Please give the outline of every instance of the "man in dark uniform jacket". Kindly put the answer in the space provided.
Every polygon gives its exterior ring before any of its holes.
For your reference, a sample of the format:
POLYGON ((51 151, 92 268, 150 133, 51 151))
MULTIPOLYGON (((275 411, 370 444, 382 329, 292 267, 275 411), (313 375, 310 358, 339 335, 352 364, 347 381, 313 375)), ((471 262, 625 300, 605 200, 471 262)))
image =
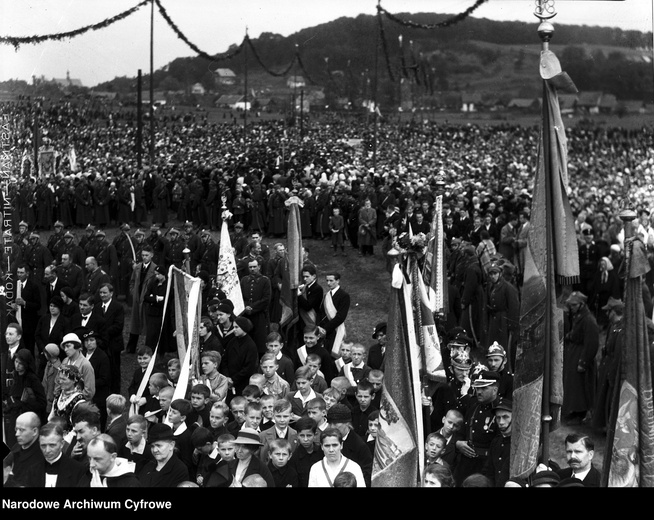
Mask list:
POLYGON ((181 238, 179 230, 173 227, 168 232, 169 239, 165 251, 165 265, 167 269, 171 264, 180 269, 181 269, 185 256, 183 252, 186 247, 185 241, 181 238))
POLYGON ((481 472, 488 458, 491 443, 498 431, 493 408, 493 403, 497 397, 499 384, 499 377, 497 373, 485 370, 471 383, 476 392, 477 402, 469 406, 466 411, 464 426, 464 440, 457 441, 457 449, 459 453, 453 475, 457 486, 460 486, 464 479, 472 474, 481 472))
POLYGON ((100 300, 95 306, 95 310, 105 319, 104 335, 107 342, 104 349, 110 359, 112 376, 111 383, 111 393, 120 393, 121 387, 121 367, 120 359, 124 346, 123 332, 125 320, 125 311, 123 303, 118 301, 116 297, 113 285, 105 283, 99 288, 100 300))
POLYGON ((68 253, 70 257, 70 261, 81 268, 84 264, 87 255, 85 249, 74 242, 74 235, 69 231, 64 234, 63 243, 57 251, 55 258, 56 262, 63 262, 62 258, 64 253, 68 253))
POLYGON ((376 326, 371 337, 377 342, 368 349, 368 355, 366 363, 372 369, 384 370, 384 358, 386 346, 386 336, 387 326, 386 322, 379 322, 376 326))
POLYGON ((57 278, 61 280, 62 284, 70 287, 73 299, 77 301, 85 285, 85 276, 81 266, 73 262, 70 253, 66 252, 61 255, 61 264, 56 267, 57 274, 57 278))
POLYGON ((489 478, 495 487, 503 487, 510 476, 510 455, 512 423, 512 400, 500 397, 496 401, 493 407, 495 414, 495 421, 499 430, 499 434, 491 442, 488 458, 482 472, 485 475, 489 478))
POLYGON ((270 280, 261 274, 261 261, 256 259, 251 259, 248 263, 249 274, 243 277, 240 283, 245 309, 241 315, 246 317, 252 322, 253 328, 251 335, 257 347, 259 357, 266 353, 266 338, 268 334, 270 325, 269 310, 271 295, 272 294, 270 280))
POLYGON ((85 265, 87 272, 85 280, 84 291, 93 294, 96 299, 99 299, 99 289, 102 284, 111 282, 109 275, 101 269, 95 257, 89 256, 86 260, 85 265))
POLYGON ((60 259, 58 254, 60 249, 64 244, 64 224, 60 221, 56 221, 54 224, 54 231, 48 239, 46 246, 55 260, 60 259))

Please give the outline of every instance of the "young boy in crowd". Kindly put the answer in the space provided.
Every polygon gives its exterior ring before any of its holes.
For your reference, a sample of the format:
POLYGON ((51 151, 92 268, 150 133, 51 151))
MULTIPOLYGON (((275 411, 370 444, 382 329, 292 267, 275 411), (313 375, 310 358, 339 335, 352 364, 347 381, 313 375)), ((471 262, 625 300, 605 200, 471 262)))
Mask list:
POLYGON ((218 450, 211 432, 205 427, 199 426, 192 431, 191 438, 191 442, 194 448, 193 455, 193 461, 196 467, 195 480, 199 487, 203 487, 204 480, 211 472, 212 465, 215 465, 219 458, 218 450))
POLYGON ((313 390, 317 393, 322 394, 328 387, 324 375, 321 371, 321 366, 322 362, 320 357, 317 353, 312 353, 307 356, 307 361, 306 365, 311 369, 312 378, 313 378, 311 386, 313 390))
POLYGON ((366 379, 371 369, 365 362, 367 351, 365 346, 357 343, 351 347, 351 361, 345 364, 339 373, 339 376, 343 376, 347 378, 350 384, 350 387, 347 392, 348 396, 352 398, 356 391, 357 383, 366 379))
POLYGON ((325 400, 321 397, 316 397, 308 402, 306 406, 306 415, 314 420, 317 427, 316 446, 320 447, 318 435, 328 427, 327 414, 327 408, 325 400))
POLYGON ((371 453, 374 458, 375 447, 377 436, 379 429, 379 410, 373 410, 368 416, 368 424, 367 437, 365 437, 366 443, 369 448, 371 453))
POLYGON ((175 447, 181 461, 184 462, 189 470, 189 475, 195 475, 195 465, 193 461, 193 454, 194 448, 191 439, 192 430, 187 427, 186 419, 193 409, 189 400, 185 399, 175 399, 171 402, 167 417, 172 429, 175 442, 175 447))
POLYGON ((266 346, 267 352, 273 354, 277 360, 278 364, 277 372, 281 378, 285 380, 291 387, 294 382, 294 375, 295 367, 291 358, 282 352, 284 344, 282 336, 279 332, 270 332, 266 338, 266 346))
POLYGON ((218 371, 222 360, 221 354, 216 351, 207 350, 202 352, 201 357, 201 365, 202 375, 197 382, 205 384, 210 390, 210 396, 213 401, 225 401, 229 390, 229 379, 218 371))
POLYGON ((339 357, 335 361, 336 368, 337 372, 341 371, 344 365, 351 362, 351 349, 354 343, 350 341, 343 340, 339 349, 339 357))
POLYGON ((278 362, 273 353, 266 353, 261 357, 260 364, 260 369, 265 378, 263 386, 263 394, 272 395, 275 399, 284 398, 290 391, 290 385, 277 373, 278 369, 278 362))
POLYGON ((313 377, 311 368, 304 364, 295 371, 295 383, 298 389, 295 393, 290 394, 289 399, 292 406, 292 416, 291 423, 296 421, 306 412, 306 403, 319 395, 312 389, 311 385, 313 377))
POLYGON ((275 482, 275 487, 299 487, 299 481, 297 472, 294 467, 288 464, 291 456, 291 446, 288 440, 282 438, 272 439, 269 444, 270 452, 270 460, 268 463, 268 468, 272 475, 275 482))
POLYGON ((211 391, 207 384, 199 383, 192 386, 190 394, 190 401, 193 409, 186 419, 187 426, 190 427, 194 424, 201 426, 207 427, 210 421, 209 417, 210 415, 211 391))
POLYGON ((123 445, 127 442, 126 433, 126 423, 127 401, 123 395, 119 394, 110 394, 106 400, 106 406, 107 420, 104 432, 112 437, 117 446, 123 445))
POLYGON ((248 402, 245 407, 245 419, 243 427, 248 427, 260 432, 260 425, 262 418, 262 407, 260 402, 248 402))
POLYGON ((374 395, 372 384, 366 380, 362 380, 357 385, 355 396, 358 405, 352 408, 352 423, 354 431, 359 434, 362 439, 366 439, 368 428, 368 415, 376 409, 372 403, 374 395))
POLYGON ((330 407, 339 402, 340 402, 342 395, 340 391, 332 386, 331 386, 322 395, 324 401, 325 401, 326 408, 328 411, 330 407))
POLYGON ((135 474, 139 472, 147 462, 155 460, 151 450, 146 441, 146 433, 149 422, 140 414, 132 415, 127 418, 126 433, 127 443, 124 445, 118 445, 118 457, 126 459, 133 464, 135 474))
POLYGON ((290 426, 292 414, 292 405, 285 399, 279 399, 274 402, 273 412, 274 427, 267 430, 261 433, 261 441, 263 445, 260 451, 260 458, 266 465, 269 461, 270 447, 270 442, 275 439, 285 439, 289 441, 292 454, 297 444, 297 431, 290 426))
POLYGON ((272 395, 268 395, 266 394, 261 397, 260 402, 262 409, 262 420, 260 426, 261 433, 268 429, 274 427, 275 424, 273 416, 274 414, 274 405, 276 398, 272 395))
POLYGON ((356 400, 354 397, 354 389, 350 390, 352 387, 347 377, 343 376, 338 376, 333 378, 330 384, 330 387, 338 391, 339 395, 340 395, 339 399, 338 404, 342 404, 346 406, 351 409, 356 405, 356 400), (352 399, 348 398, 351 394, 352 399))
POLYGON ((442 456, 445 450, 446 441, 442 434, 435 432, 431 432, 427 437, 425 441, 425 467, 431 464, 439 464, 446 465, 449 469, 449 464, 442 459, 442 456))
POLYGON ((241 394, 248 402, 259 402, 260 398, 262 394, 261 388, 257 385, 253 384, 248 384, 243 390, 241 394))
POLYGON ((177 385, 181 371, 181 364, 179 358, 171 358, 167 363, 167 370, 169 385, 175 388, 177 385))
POLYGON ((263 395, 263 389, 265 381, 265 376, 261 373, 256 372, 249 377, 248 381, 248 385, 253 385, 258 387, 259 389, 260 395, 263 395))
POLYGON ((228 408, 226 404, 222 402, 217 402, 212 404, 209 414, 209 422, 208 429, 212 434, 215 442, 221 435, 228 433, 226 425, 228 413, 228 408))
POLYGON ((453 472, 457 456, 456 441, 465 439, 461 431, 464 424, 464 416, 458 409, 451 409, 446 414, 442 421, 443 425, 438 431, 444 438, 446 442, 444 451, 440 456, 449 466, 453 472))
POLYGON ((316 441, 316 437, 317 426, 315 421, 309 417, 304 416, 300 418, 295 424, 298 438, 298 444, 291 457, 289 464, 296 470, 298 477, 298 483, 299 487, 308 487, 309 474, 311 466, 322 459, 324 454, 316 441))
POLYGON ((232 434, 236 438, 238 432, 242 427, 245 421, 245 407, 249 401, 245 397, 237 395, 233 397, 230 403, 230 409, 231 419, 227 424, 228 433, 232 434))
POLYGON ((216 441, 218 456, 215 463, 208 466, 209 473, 203 478, 203 487, 229 487, 232 482, 232 474, 229 468, 229 463, 235 459, 235 437, 230 434, 222 434, 216 441))
POLYGON ((163 414, 159 413, 162 408, 160 398, 161 391, 165 388, 170 388, 174 393, 174 389, 168 384, 168 380, 166 375, 161 373, 155 373, 150 376, 146 391, 140 399, 134 394, 131 395, 129 402, 139 404, 138 412, 151 421, 156 422, 153 416, 158 420, 163 414))
MULTIPOLYGON (((134 372, 128 387, 128 395, 130 395, 130 402, 134 403, 131 397, 136 395, 148 367, 153 356, 153 352, 151 348, 147 346, 142 346, 137 349, 136 358, 138 366, 134 372)), ((142 395, 143 398, 146 398, 150 395, 147 386, 146 387, 142 395)))

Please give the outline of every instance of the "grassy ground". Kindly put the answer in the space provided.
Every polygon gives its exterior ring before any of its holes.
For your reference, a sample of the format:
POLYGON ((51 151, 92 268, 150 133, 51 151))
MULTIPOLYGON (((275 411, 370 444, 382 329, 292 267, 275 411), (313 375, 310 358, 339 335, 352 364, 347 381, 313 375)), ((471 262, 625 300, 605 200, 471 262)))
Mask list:
MULTIPOLYGON (((371 257, 360 257, 357 251, 350 244, 346 244, 346 256, 333 256, 330 242, 326 240, 306 239, 302 242, 310 251, 310 259, 317 267, 319 283, 326 289, 325 276, 328 271, 338 271, 341 275, 341 287, 351 295, 351 305, 346 324, 347 337, 352 341, 368 345, 373 343, 371 336, 374 327, 378 322, 387 320, 390 291, 390 276, 386 268, 386 259, 382 257, 380 245, 375 246, 375 255, 371 257)), ((550 435, 550 458, 562 467, 566 467, 564 445, 564 438, 572 431, 589 435, 596 442, 595 461, 597 467, 601 468, 603 458, 605 437, 584 425, 574 427, 562 426, 550 435)), ((122 354, 122 390, 125 395, 136 364, 136 356, 132 354, 122 354)), ((117 229, 106 229, 107 237, 110 242, 117 233, 117 229)), ((264 242, 270 246, 281 240, 265 238, 264 242)), ((126 323, 124 335, 127 343, 130 324, 126 323)), ((129 309, 125 318, 129 322, 129 309)), ((214 233, 216 241, 219 233, 214 233)), ((170 225, 178 223, 173 220, 170 225)), ((80 236, 82 231, 76 231, 80 236)))

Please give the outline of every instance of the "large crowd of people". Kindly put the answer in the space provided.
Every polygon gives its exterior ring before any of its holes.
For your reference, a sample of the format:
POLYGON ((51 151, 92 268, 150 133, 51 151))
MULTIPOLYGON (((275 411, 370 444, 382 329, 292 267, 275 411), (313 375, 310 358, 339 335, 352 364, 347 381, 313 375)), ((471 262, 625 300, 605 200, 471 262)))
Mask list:
MULTIPOLYGON (((448 313, 437 317, 448 382, 435 382, 425 391, 425 486, 599 486, 599 469, 592 465, 594 446, 589 436, 570 435, 570 468, 544 467, 524 481, 509 478, 513 375, 519 328, 520 294, 531 222, 531 196, 539 138, 537 128, 507 124, 492 126, 380 121, 376 132, 365 121, 332 116, 308 121, 301 134, 284 121, 250 121, 247 125, 210 123, 204 114, 165 116, 156 121, 155 160, 136 167, 134 114, 96 101, 35 104, 26 98, 2 107, 14 120, 13 149, 19 152, 10 178, 3 180, 3 208, 12 207, 10 240, 5 239, 2 268, 17 283, 2 350, 4 432, 12 451, 5 461, 5 485, 28 487, 248 487, 309 487, 370 486, 379 428, 387 323, 375 324, 372 345, 350 342, 344 331, 351 300, 337 272, 320 273, 307 257, 297 298, 300 320, 291 332, 282 328, 280 294, 286 258, 288 199, 299 198, 302 239, 329 241, 334 254, 386 254, 405 232, 430 236, 436 198, 441 195, 447 261, 448 313), (171 399, 180 375, 172 305, 164 305, 170 265, 202 279, 198 353, 202 373, 191 379, 183 399, 171 399), (239 314, 216 282, 219 259, 219 233, 225 209, 245 310, 239 314), (138 365, 127 389, 121 381, 124 356, 134 356, 138 365), (35 160, 33 136, 35 116, 40 128, 41 153, 35 160), (146 382, 142 380, 154 355, 154 369, 146 382)), ((622 339, 624 227, 619 215, 627 198, 637 212, 636 230, 654 267, 654 128, 629 129, 577 126, 568 129, 569 194, 578 234, 580 278, 566 302, 563 418, 571 425, 590 425, 600 435, 606 428, 622 339)), ((643 279, 643 300, 648 318, 652 316, 653 269, 643 279)))

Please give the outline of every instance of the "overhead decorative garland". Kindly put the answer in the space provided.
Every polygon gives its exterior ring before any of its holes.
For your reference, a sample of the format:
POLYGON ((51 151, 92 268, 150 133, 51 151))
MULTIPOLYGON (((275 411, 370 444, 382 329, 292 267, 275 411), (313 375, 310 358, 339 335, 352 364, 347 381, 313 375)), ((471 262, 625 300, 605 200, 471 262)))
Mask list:
POLYGON ((386 17, 395 22, 404 26, 420 29, 432 29, 448 27, 460 22, 466 18, 479 7, 489 0, 476 0, 474 5, 462 12, 441 22, 433 24, 420 24, 410 21, 401 19, 390 13, 379 4, 377 7, 378 11, 384 13, 386 17))
POLYGON ((377 14, 379 28, 380 32, 380 38, 382 43, 382 47, 384 52, 386 66, 390 81, 393 82, 395 81, 393 72, 391 66, 388 48, 388 44, 386 40, 386 37, 384 29, 382 16, 379 10, 377 14))
POLYGON ((44 35, 36 35, 25 37, 0 37, 0 43, 13 45, 17 52, 21 44, 35 44, 50 40, 55 40, 60 41, 69 38, 79 36, 91 30, 96 30, 105 28, 118 21, 122 20, 135 12, 140 8, 152 0, 144 0, 137 5, 115 16, 98 23, 67 32, 44 35))
POLYGON ((213 61, 223 61, 228 60, 236 56, 242 51, 244 43, 243 42, 235 49, 231 52, 213 56, 200 49, 188 39, 176 25, 170 17, 165 9, 159 0, 154 0, 162 16, 171 28, 178 36, 183 41, 201 57, 213 61))

